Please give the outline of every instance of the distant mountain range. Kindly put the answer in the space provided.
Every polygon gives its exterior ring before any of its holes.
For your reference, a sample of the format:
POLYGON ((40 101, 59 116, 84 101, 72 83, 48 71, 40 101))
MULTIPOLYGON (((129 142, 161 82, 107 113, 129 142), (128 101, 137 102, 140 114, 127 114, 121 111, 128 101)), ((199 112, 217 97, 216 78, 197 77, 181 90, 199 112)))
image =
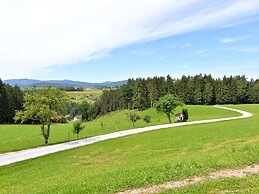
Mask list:
POLYGON ((11 79, 7 80, 4 80, 3 82, 12 86, 14 86, 16 85, 22 88, 27 88, 36 86, 37 87, 44 87, 48 86, 59 87, 77 87, 92 88, 109 87, 113 87, 120 86, 127 82, 126 80, 114 82, 109 81, 98 83, 93 83, 77 81, 67 80, 47 80, 41 81, 43 80, 25 79, 11 79))

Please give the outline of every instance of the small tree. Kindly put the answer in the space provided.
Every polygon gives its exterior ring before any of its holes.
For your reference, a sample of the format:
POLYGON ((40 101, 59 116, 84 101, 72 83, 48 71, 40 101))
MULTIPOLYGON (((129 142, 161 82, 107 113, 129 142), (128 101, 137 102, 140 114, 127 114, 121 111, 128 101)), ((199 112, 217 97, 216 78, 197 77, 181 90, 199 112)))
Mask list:
POLYGON ((151 121, 151 116, 149 115, 145 115, 143 119, 148 125, 151 121))
POLYGON ((183 122, 187 122, 189 118, 188 110, 186 109, 182 109, 183 118, 183 122))
POLYGON ((82 126, 82 121, 80 120, 76 121, 74 121, 73 124, 73 130, 72 130, 74 134, 78 135, 77 136, 77 141, 79 138, 79 134, 85 127, 86 126, 82 126))
POLYGON ((177 106, 182 106, 183 104, 178 98, 170 94, 168 94, 160 98, 158 102, 157 102, 155 106, 157 111, 160 113, 165 113, 169 121, 170 124, 171 122, 171 113, 172 115, 177 106))
POLYGON ((133 127, 135 128, 135 122, 137 122, 140 118, 140 116, 133 112, 128 112, 130 113, 127 113, 128 120, 131 122, 132 122, 133 127))
POLYGON ((41 132, 44 138, 45 145, 46 144, 48 144, 48 140, 50 135, 50 132, 51 118, 55 116, 59 115, 64 112, 65 108, 65 105, 67 101, 67 97, 64 92, 59 89, 48 87, 50 88, 34 89, 32 91, 28 91, 26 95, 24 97, 24 106, 23 104, 24 110, 22 111, 18 111, 16 112, 15 121, 21 121, 22 123, 28 120, 36 121, 40 123, 41 125, 41 132))
POLYGON ((104 124, 102 120, 101 120, 100 124, 102 129, 104 129, 104 124))

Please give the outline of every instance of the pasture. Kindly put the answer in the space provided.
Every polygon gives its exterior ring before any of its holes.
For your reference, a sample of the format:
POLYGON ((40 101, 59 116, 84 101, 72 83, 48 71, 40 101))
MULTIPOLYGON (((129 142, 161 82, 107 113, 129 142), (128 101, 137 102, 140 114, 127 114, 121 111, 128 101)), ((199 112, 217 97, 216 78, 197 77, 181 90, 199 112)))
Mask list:
POLYGON ((71 101, 79 103, 83 101, 86 101, 90 103, 94 103, 94 99, 95 99, 101 96, 101 95, 103 91, 99 89, 86 89, 88 90, 80 91, 67 91, 66 94, 67 94, 71 101))
MULTIPOLYGON (((0 125, 0 153, 15 151, 28 148, 43 146, 43 138, 41 134, 40 127, 39 125, 26 125, 16 124, 14 125, 0 125)), ((127 110, 122 110, 124 111, 119 111, 110 113, 90 122, 84 123, 85 129, 80 133, 79 137, 82 138, 94 136, 133 128, 131 123, 127 120, 127 110)), ((227 117, 234 116, 239 116, 239 113, 234 112, 226 110, 219 109, 211 106, 187 106, 190 116, 189 122, 190 121, 206 119, 227 117)), ((53 124, 51 127, 51 133, 49 141, 49 144, 52 144, 75 140, 76 136, 72 132, 73 126, 71 122, 64 124, 53 124)), ((168 123, 166 116, 162 114, 158 114, 155 109, 150 109, 143 111, 136 111, 142 118, 146 115, 151 115, 151 122, 148 126, 168 123)), ((136 123, 136 127, 143 127, 148 125, 141 119, 136 123)), ((180 107, 175 111, 177 112, 182 111, 180 107)))
MULTIPOLYGON (((125 190, 132 188, 141 187, 174 180, 184 179, 188 177, 203 175, 211 171, 226 168, 237 168, 242 166, 259 162, 259 105, 236 105, 231 107, 247 111, 253 113, 255 116, 245 119, 181 127, 164 129, 110 140, 45 156, 38 158, 9 165, 0 167, 0 193, 112 193, 125 190)), ((214 116, 214 118, 233 116, 237 116, 236 113, 205 106, 188 106, 192 120, 199 120, 214 116), (195 115, 193 111, 197 111, 195 115)), ((222 188, 231 188, 226 182, 219 181, 216 183, 204 183, 206 188, 211 188, 210 191, 215 191, 215 184, 221 185, 222 188)), ((258 179, 258 176, 252 176, 244 179, 253 187, 258 179)), ((202 190, 203 186, 194 186, 194 191, 208 191, 202 190)), ((112 113, 100 119, 110 118, 118 113, 112 113)), ((138 128, 145 123, 138 122, 138 128)), ((129 123, 125 119, 125 128, 127 123, 130 128, 129 123)), ((158 121, 155 118, 152 124, 158 121)), ((123 124, 122 117, 119 121, 123 124)), ((230 184, 234 180, 228 180, 230 184)), ((155 110, 150 109, 150 113, 155 110)), ((159 122, 163 122, 162 117, 159 122)), ((240 185, 244 184, 239 181, 240 185)))

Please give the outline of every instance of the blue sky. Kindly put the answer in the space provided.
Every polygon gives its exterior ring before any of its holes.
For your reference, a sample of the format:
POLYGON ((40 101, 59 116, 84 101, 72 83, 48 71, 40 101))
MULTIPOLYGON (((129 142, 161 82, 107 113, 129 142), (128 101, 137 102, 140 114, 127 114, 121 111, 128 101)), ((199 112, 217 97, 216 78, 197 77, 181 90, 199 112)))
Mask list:
POLYGON ((17 78, 52 79, 68 79, 92 82, 113 81, 124 80, 130 78, 154 76, 165 76, 169 74, 174 77, 179 77, 184 74, 191 75, 202 73, 211 74, 215 77, 221 77, 225 75, 232 75, 243 74, 250 78, 259 78, 259 0, 231 0, 227 1, 187 0, 180 1, 170 0, 159 1, 155 0, 131 1, 119 1, 113 0, 89 2, 81 0, 73 1, 69 0, 59 1, 54 0, 41 2, 26 0, 21 4, 3 0, 0 4, 0 63, 1 72, 0 78, 5 79, 17 78))
POLYGON ((100 58, 91 61, 78 63, 64 67, 58 68, 49 74, 49 79, 72 79, 88 81, 100 81, 111 80, 115 81, 130 78, 154 76, 165 76, 169 74, 175 77, 179 77, 183 75, 193 75, 201 73, 211 74, 215 77, 221 77, 224 75, 245 75, 249 78, 259 78, 259 22, 253 22, 248 24, 238 25, 233 27, 205 30, 200 30, 151 41, 145 41, 122 47, 117 48, 100 58))

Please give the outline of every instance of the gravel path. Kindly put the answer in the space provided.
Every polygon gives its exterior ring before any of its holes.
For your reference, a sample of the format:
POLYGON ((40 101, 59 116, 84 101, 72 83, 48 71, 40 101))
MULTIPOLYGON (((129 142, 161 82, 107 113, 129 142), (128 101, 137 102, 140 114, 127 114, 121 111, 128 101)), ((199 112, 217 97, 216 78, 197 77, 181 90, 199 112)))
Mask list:
POLYGON ((102 141, 121 137, 140 133, 148 131, 150 131, 167 128, 171 128, 181 126, 192 125, 196 124, 209 123, 224 121, 239 119, 251 117, 253 115, 252 114, 248 112, 235 109, 218 106, 214 106, 217 108, 220 108, 233 111, 238 112, 242 114, 242 116, 227 118, 215 119, 196 121, 179 123, 167 124, 160 125, 133 129, 116 132, 108 134, 101 135, 74 141, 52 145, 29 149, 13 152, 2 154, 0 156, 0 166, 2 166, 29 159, 34 158, 35 158, 49 154, 74 148, 91 144, 102 141))
POLYGON ((167 182, 162 184, 155 185, 148 187, 129 190, 122 192, 116 193, 119 194, 137 194, 154 193, 158 193, 164 190, 176 189, 179 188, 186 187, 191 185, 205 182, 210 180, 214 180, 222 178, 228 178, 232 177, 241 178, 251 174, 255 174, 259 173, 259 164, 255 164, 257 165, 253 165, 247 166, 241 169, 226 169, 210 173, 208 176, 195 177, 178 181, 167 182))

